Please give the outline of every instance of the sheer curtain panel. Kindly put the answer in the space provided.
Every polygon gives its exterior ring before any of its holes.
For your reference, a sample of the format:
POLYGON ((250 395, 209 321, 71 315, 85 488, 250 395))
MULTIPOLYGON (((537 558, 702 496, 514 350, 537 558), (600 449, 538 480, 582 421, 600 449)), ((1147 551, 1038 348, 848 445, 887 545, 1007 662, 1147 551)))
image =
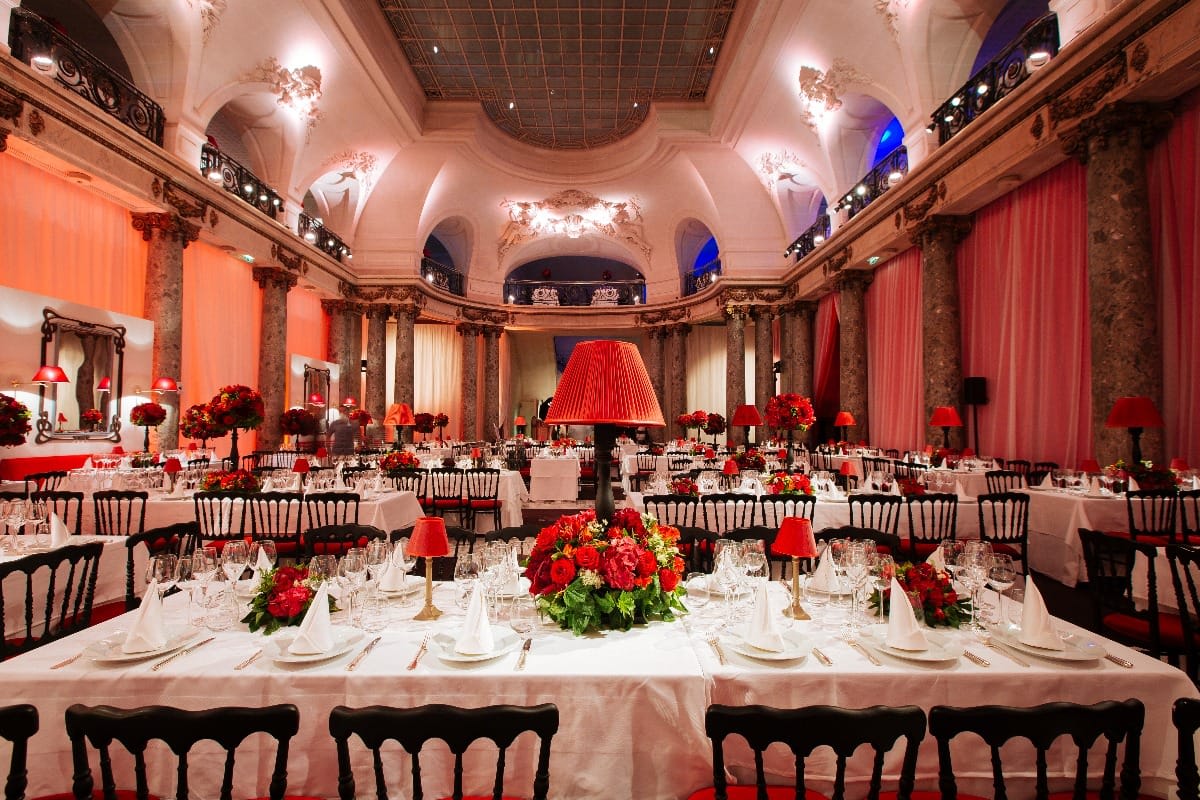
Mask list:
POLYGON ((877 268, 865 295, 868 362, 868 406, 870 410, 871 445, 902 450, 923 447, 925 437, 922 332, 922 258, 920 248, 913 247, 877 268))

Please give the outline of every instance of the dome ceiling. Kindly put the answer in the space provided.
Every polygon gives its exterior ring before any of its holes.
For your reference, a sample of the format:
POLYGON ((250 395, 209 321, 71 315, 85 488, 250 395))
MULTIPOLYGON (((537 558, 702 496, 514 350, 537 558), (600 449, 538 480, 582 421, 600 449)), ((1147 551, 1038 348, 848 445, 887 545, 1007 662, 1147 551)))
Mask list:
POLYGON ((704 102, 736 0, 539 0, 533 4, 512 0, 378 0, 428 100, 477 100, 498 128, 527 144, 554 149, 585 149, 612 143, 634 132, 645 119, 652 100, 704 102))

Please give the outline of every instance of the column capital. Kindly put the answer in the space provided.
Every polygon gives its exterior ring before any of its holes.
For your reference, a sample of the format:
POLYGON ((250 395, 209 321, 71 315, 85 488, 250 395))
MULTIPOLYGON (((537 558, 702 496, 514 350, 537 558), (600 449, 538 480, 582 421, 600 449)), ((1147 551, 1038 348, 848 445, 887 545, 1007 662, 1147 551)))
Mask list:
POLYGON ((494 338, 498 340, 501 334, 503 334, 505 329, 501 326, 487 325, 480 325, 480 331, 484 337, 490 339, 494 338))
POLYGON ((754 319, 769 322, 779 313, 779 307, 768 305, 757 305, 750 308, 750 313, 754 319))
POLYGON ((874 276, 873 272, 862 270, 851 270, 838 273, 831 281, 832 288, 840 292, 852 292, 862 294, 872 281, 874 276))
POLYGON ((472 338, 481 334, 482 330, 480 325, 473 323, 460 323, 456 326, 458 334, 466 338, 472 338))
POLYGON ((390 305, 392 316, 398 320, 402 317, 410 317, 413 323, 419 318, 421 311, 420 305, 411 301, 404 301, 390 305))
POLYGON ((644 330, 648 338, 652 340, 664 340, 669 334, 669 326, 660 325, 646 326, 644 330))
POLYGON ((818 305, 816 301, 806 300, 799 300, 778 307, 781 314, 791 314, 798 317, 806 317, 811 319, 815 315, 818 305))
POLYGON ((667 326, 670 334, 679 337, 687 336, 691 329, 691 325, 687 323, 680 323, 669 326, 667 326))
POLYGON ((738 305, 730 304, 724 306, 722 310, 724 318, 728 321, 739 321, 744 323, 750 313, 751 307, 747 305, 738 305))
POLYGON ((363 305, 364 312, 368 319, 375 319, 382 318, 385 322, 391 314, 391 308, 388 304, 368 303, 363 305))
POLYGON ((347 312, 352 304, 344 300, 330 299, 323 299, 320 301, 323 310, 327 313, 331 315, 347 312))
POLYGON ((132 212, 131 217, 132 227, 142 233, 143 241, 150 241, 155 230, 160 231, 160 235, 174 241, 180 241, 184 250, 189 243, 198 239, 199 231, 199 226, 186 221, 177 214, 162 212, 132 212))
POLYGON ((973 217, 969 215, 964 216, 946 215, 933 215, 924 219, 912 228, 911 235, 913 241, 923 248, 928 248, 938 240, 946 239, 952 244, 956 244, 962 241, 971 231, 973 224, 973 217))
POLYGON ((1060 135, 1059 140, 1063 151, 1069 156, 1086 165, 1092 151, 1106 149, 1113 143, 1127 143, 1131 134, 1138 133, 1141 147, 1149 149, 1171 126, 1175 115, 1170 105, 1160 104, 1115 102, 1105 106, 1097 113, 1082 120, 1076 127, 1060 135))
POLYGON ((281 288, 286 292, 295 286, 298 281, 298 276, 280 267, 266 266, 258 266, 253 268, 252 273, 254 279, 264 290, 269 285, 281 288))

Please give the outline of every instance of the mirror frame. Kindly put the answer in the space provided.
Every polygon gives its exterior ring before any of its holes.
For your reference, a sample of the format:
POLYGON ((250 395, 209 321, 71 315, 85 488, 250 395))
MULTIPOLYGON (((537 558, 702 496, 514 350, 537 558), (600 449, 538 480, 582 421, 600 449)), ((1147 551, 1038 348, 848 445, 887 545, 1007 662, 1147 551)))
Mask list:
MULTIPOLYGON (((115 361, 115 368, 112 375, 113 388, 109 393, 109 404, 116 404, 107 427, 98 431, 84 431, 56 432, 47 407, 47 386, 39 386, 39 402, 35 442, 39 444, 51 441, 106 440, 119 442, 121 425, 120 405, 123 394, 123 364, 126 328, 119 325, 113 326, 85 321, 63 316, 46 306, 43 310, 42 336, 39 365, 57 363, 57 359, 49 360, 54 354, 51 350, 56 336, 63 331, 74 331, 110 337, 113 341, 115 361)), ((55 400, 57 400, 57 388, 55 388, 55 400)))

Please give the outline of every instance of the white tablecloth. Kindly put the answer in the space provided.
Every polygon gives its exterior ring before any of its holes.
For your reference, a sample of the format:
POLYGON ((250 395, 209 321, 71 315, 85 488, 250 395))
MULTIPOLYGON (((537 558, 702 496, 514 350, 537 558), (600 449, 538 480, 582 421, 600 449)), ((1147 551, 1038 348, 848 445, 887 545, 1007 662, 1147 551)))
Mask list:
POLYGON ((1030 568, 1071 587, 1087 580, 1087 570, 1078 533, 1079 527, 1102 530, 1123 530, 1127 528, 1127 505, 1122 495, 1094 498, 1055 491, 1028 490, 1030 498, 1029 517, 1029 548, 1030 568))
POLYGON ((580 468, 579 458, 535 458, 530 460, 530 475, 529 498, 535 502, 560 501, 574 501, 578 499, 580 468))
MULTIPOLYGON (((988 669, 963 661, 932 669, 885 657, 878 668, 814 623, 803 623, 797 630, 834 660, 830 669, 810 657, 802 662, 759 663, 730 652, 727 666, 720 666, 701 636, 676 623, 658 623, 626 633, 607 633, 578 638, 557 630, 537 637, 524 672, 514 672, 515 652, 478 664, 449 664, 429 652, 412 673, 403 669, 416 651, 425 628, 410 621, 418 606, 392 607, 393 622, 371 654, 350 674, 344 668, 362 646, 327 662, 305 666, 282 665, 264 657, 239 673, 232 668, 271 640, 239 630, 216 633, 216 641, 154 672, 149 662, 101 667, 84 658, 58 671, 47 668, 129 622, 119 619, 0 665, 7 703, 32 702, 40 708, 43 729, 30 741, 30 796, 68 788, 71 755, 62 724, 64 709, 73 702, 131 707, 159 702, 195 709, 222 705, 296 703, 302 716, 289 761, 289 793, 336 797, 336 766, 327 724, 329 709, 341 703, 355 708, 376 703, 404 706, 441 702, 470 707, 497 703, 557 703, 562 718, 550 765, 551 796, 584 800, 676 800, 711 782, 710 747, 702 727, 708 703, 766 703, 779 706, 831 703, 852 708, 884 703, 921 705, 999 703, 1023 705, 1054 699, 1081 702, 1138 697, 1147 705, 1141 764, 1144 789, 1161 791, 1173 778, 1175 750, 1169 715, 1174 698, 1198 694, 1182 672, 1109 642, 1105 647, 1136 665, 1128 671, 1104 660, 1080 666, 1030 659, 1035 665, 1025 669, 975 644, 971 648, 992 662, 988 669)), ((239 771, 234 790, 235 796, 264 796, 270 770, 253 747, 239 752, 239 771)), ((509 753, 510 793, 528 793, 535 754, 531 736, 509 753)), ((422 757, 428 797, 449 794, 450 766, 443 758, 422 757)), ((220 769, 211 755, 192 760, 195 796, 214 796, 220 769)), ((494 758, 466 761, 466 791, 490 790, 494 758)), ((936 747, 926 739, 918 763, 918 788, 936 789, 936 747)), ((446 586, 438 586, 435 602, 448 614, 433 629, 454 632, 462 617, 446 586)), ((170 766, 151 759, 150 791, 166 797, 174 786, 170 766)), ((389 796, 400 797, 409 784, 406 758, 389 773, 389 796)), ((367 756, 353 745, 360 792, 371 786, 367 756)), ((767 762, 771 773, 790 774, 791 758, 775 756, 767 762)), ((858 789, 868 764, 853 760, 850 779, 858 789)), ((729 759, 735 769, 745 764, 744 753, 730 742, 729 759)), ((986 754, 976 753, 976 777, 988 776, 986 754)), ((168 603, 170 620, 180 619, 182 605, 177 598, 168 603)), ((782 589, 772 585, 773 604, 783 606, 782 589)), ((959 785, 965 792, 987 788, 967 782, 959 785)), ((1060 773, 1071 765, 1055 762, 1051 772, 1060 773)))

